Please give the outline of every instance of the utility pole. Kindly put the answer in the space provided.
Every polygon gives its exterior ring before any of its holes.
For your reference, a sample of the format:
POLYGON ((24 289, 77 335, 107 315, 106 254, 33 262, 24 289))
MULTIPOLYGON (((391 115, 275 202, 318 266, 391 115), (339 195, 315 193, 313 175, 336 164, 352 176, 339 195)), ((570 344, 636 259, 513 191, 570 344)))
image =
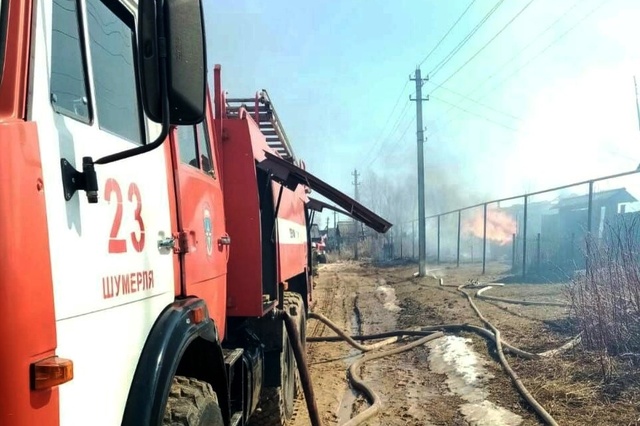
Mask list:
POLYGON ((415 72, 415 78, 410 77, 410 81, 415 81, 416 85, 416 97, 409 100, 416 101, 417 143, 417 147, 418 183, 418 213, 419 259, 419 276, 426 276, 426 232, 424 176, 424 154, 423 150, 424 140, 423 120, 422 111, 422 101, 428 101, 428 95, 426 99, 422 97, 422 86, 424 81, 428 81, 428 76, 426 80, 421 78, 421 71, 418 67, 415 72))
MULTIPOLYGON (((358 233, 359 235, 358 229, 357 222, 354 218, 353 222, 354 238, 355 238, 354 245, 354 259, 358 261, 358 233)), ((360 184, 358 181, 359 174, 356 168, 352 174, 355 177, 353 182, 354 188, 354 199, 359 202, 359 194, 358 187, 360 184)))
POLYGON ((338 237, 337 218, 337 213, 334 209, 333 213, 334 223, 334 227, 333 238, 335 238, 336 247, 337 249, 339 255, 340 253, 340 238, 338 237))
POLYGON ((328 233, 329 227, 329 223, 330 219, 328 216, 326 219, 326 229, 328 233))
POLYGON ((634 78, 635 96, 636 101, 637 115, 639 128, 640 130, 640 106, 638 102, 638 89, 637 84, 636 77, 634 74, 634 78))
POLYGON ((415 259, 415 221, 412 221, 412 259, 415 259))

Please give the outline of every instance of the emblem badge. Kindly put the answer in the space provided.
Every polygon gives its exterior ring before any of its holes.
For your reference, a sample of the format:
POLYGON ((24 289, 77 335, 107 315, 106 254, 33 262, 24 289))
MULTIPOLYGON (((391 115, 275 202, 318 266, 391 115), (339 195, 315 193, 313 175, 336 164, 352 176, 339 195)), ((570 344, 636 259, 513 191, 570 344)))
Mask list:
POLYGON ((213 246, 213 236, 211 215, 209 209, 205 206, 204 213, 204 220, 203 218, 204 231, 206 246, 208 256, 212 256, 213 246))

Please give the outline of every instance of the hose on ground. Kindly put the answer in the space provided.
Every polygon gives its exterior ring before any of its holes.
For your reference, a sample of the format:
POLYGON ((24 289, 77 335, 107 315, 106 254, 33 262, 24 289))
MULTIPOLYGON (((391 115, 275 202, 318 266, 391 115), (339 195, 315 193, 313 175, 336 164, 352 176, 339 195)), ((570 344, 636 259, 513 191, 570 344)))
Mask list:
POLYGON ((365 355, 360 359, 351 364, 349 368, 349 378, 354 388, 355 388, 366 394, 371 404, 368 408, 345 423, 341 426, 356 426, 376 415, 380 409, 382 404, 379 395, 363 381, 358 372, 362 364, 369 361, 401 353, 412 349, 444 335, 442 332, 432 332, 431 334, 397 348, 365 355))
MULTIPOLYGON (((308 318, 319 320, 326 325, 348 343, 356 349, 362 352, 368 352, 389 344, 397 342, 399 338, 403 334, 390 334, 386 336, 388 339, 384 341, 369 345, 362 345, 345 333, 325 316, 321 314, 313 312, 309 312, 308 318)), ((309 337, 306 341, 310 341, 309 337)))
POLYGON ((548 306, 567 307, 569 304, 562 302, 556 302, 534 301, 529 301, 513 299, 491 296, 483 294, 485 292, 491 289, 496 284, 491 284, 481 289, 476 293, 475 297, 479 299, 495 301, 505 303, 526 305, 535 306, 548 306))
MULTIPOLYGON (((370 340, 384 338, 392 336, 424 336, 437 331, 457 333, 462 332, 470 332, 475 333, 495 343, 495 337, 493 333, 485 328, 469 324, 443 324, 434 326, 423 326, 418 330, 399 330, 376 334, 356 336, 349 336, 345 333, 341 331, 338 332, 339 336, 315 337, 307 337, 306 342, 326 342, 347 341, 344 336, 348 337, 352 340, 370 340)), ((539 359, 542 355, 528 352, 512 346, 505 342, 503 342, 504 349, 508 352, 520 357, 531 360, 539 359)))
POLYGON ((522 396, 542 419, 550 426, 557 426, 557 422, 555 420, 533 396, 526 388, 519 377, 511 367, 507 361, 503 351, 500 332, 495 326, 484 317, 473 301, 472 297, 463 288, 468 286, 468 284, 464 284, 457 287, 458 291, 464 294, 473 309, 483 323, 493 331, 495 338, 496 347, 499 359, 503 367, 512 380, 514 384, 522 396))
MULTIPOLYGON (((371 340, 391 337, 412 336, 425 336, 437 331, 459 332, 464 331, 476 333, 483 337, 495 342, 495 337, 492 332, 482 327, 469 324, 445 324, 434 326, 423 326, 416 330, 398 330, 370 335, 350 336, 341 330, 327 318, 320 314, 310 313, 309 318, 316 319, 322 322, 331 328, 338 336, 316 337, 307 337, 306 342, 326 342, 345 341, 358 350, 363 347, 370 347, 375 345, 361 345, 355 340, 371 340)), ((539 359, 541 355, 524 351, 513 346, 503 341, 503 345, 508 352, 526 359, 539 359)))
MULTIPOLYGON (((365 410, 346 422, 343 426, 356 426, 376 415, 381 407, 381 401, 376 392, 363 381, 359 374, 359 370, 362 364, 369 361, 401 353, 407 351, 444 335, 441 331, 437 330, 429 331, 421 331, 411 330, 410 332, 417 334, 408 334, 402 331, 398 332, 385 333, 381 338, 387 338, 384 341, 369 345, 363 345, 357 342, 322 314, 310 312, 307 318, 319 320, 339 335, 336 339, 345 341, 358 350, 362 352, 370 352, 383 346, 396 342, 403 336, 412 335, 422 336, 421 338, 400 347, 384 351, 368 354, 351 364, 348 371, 349 380, 354 388, 365 394, 371 405, 365 410)), ((311 337, 307 337, 307 343, 315 340, 311 337)))
MULTIPOLYGON (((521 300, 502 298, 482 294, 495 286, 503 286, 506 284, 500 283, 478 284, 466 284, 467 287, 471 286, 479 290, 476 292, 475 297, 479 299, 515 304, 538 306, 551 306, 566 307, 567 303, 558 302, 524 301, 521 300)), ((559 348, 550 350, 536 354, 531 354, 514 348, 506 342, 502 341, 502 345, 510 352, 514 353, 513 348, 520 352, 518 355, 528 359, 536 359, 542 357, 549 357, 565 351, 574 347, 581 342, 582 333, 580 333, 572 338, 559 348)), ((443 279, 432 274, 429 276, 438 281, 439 285, 443 287, 453 287, 457 288, 460 286, 452 285, 445 285, 443 279)), ((493 337, 494 343, 495 338, 493 337)))
MULTIPOLYGON (((580 334, 560 348, 536 354, 521 350, 502 341, 500 331, 484 317, 464 288, 471 284, 456 286, 458 291, 465 295, 471 306, 484 324, 492 330, 469 324, 448 324, 420 327, 420 330, 399 330, 369 335, 351 336, 341 330, 332 322, 322 314, 310 312, 309 318, 319 320, 335 332, 339 336, 321 337, 307 337, 306 342, 333 341, 345 341, 353 347, 362 352, 369 352, 397 341, 404 336, 424 336, 417 340, 398 348, 366 355, 352 364, 349 368, 349 378, 353 387, 364 393, 370 401, 371 406, 341 426, 355 426, 369 419, 379 411, 381 404, 379 396, 363 381, 358 372, 362 364, 368 361, 385 357, 407 351, 444 335, 443 331, 456 332, 464 331, 473 332, 491 340, 495 343, 500 362, 520 393, 533 409, 548 425, 557 426, 557 422, 553 418, 534 398, 508 363, 504 354, 505 351, 526 359, 538 359, 542 357, 554 355, 575 345, 580 339, 580 334), (387 339, 370 345, 363 345, 355 340, 373 340, 375 339, 387 339)), ((320 421, 311 386, 311 381, 303 351, 299 343, 299 336, 293 346, 298 346, 299 354, 294 350, 300 373, 308 409, 313 426, 320 425, 320 421), (315 421, 311 414, 313 410, 317 417, 315 421)), ((295 332, 298 337, 293 320, 286 314, 285 319, 288 333, 291 326, 295 332)), ((490 288, 489 284, 475 284, 474 288, 490 288)), ((442 278, 433 277, 439 281, 440 286, 445 286, 442 278)))
MULTIPOLYGON (((321 337, 307 337, 307 342, 331 341, 346 341, 356 349, 374 345, 361 345, 354 339, 365 340, 405 336, 423 336, 422 338, 401 347, 365 356, 351 365, 349 369, 349 377, 353 387, 366 394, 371 404, 369 408, 347 422, 342 426, 355 426, 375 415, 380 410, 380 400, 376 393, 363 382, 357 372, 361 364, 370 360, 381 358, 408 350, 444 335, 443 331, 457 332, 464 331, 474 332, 495 342, 498 349, 499 355, 503 350, 502 345, 498 341, 495 334, 484 328, 467 324, 451 324, 423 327, 419 330, 401 330, 376 334, 351 337, 345 333, 323 315, 315 313, 310 313, 309 318, 320 320, 332 329, 339 336, 321 337)), ((516 355, 529 359, 539 359, 540 355, 526 352, 509 345, 505 348, 516 355)), ((501 362, 513 380, 511 373, 519 380, 502 355, 501 362)), ((538 412, 533 402, 539 406, 546 413, 542 407, 531 396, 531 401, 523 394, 534 410, 538 412)), ((521 388, 516 384, 522 395, 523 390, 528 394, 526 389, 520 382, 521 388)), ((553 426, 557 423, 548 423, 553 426)))

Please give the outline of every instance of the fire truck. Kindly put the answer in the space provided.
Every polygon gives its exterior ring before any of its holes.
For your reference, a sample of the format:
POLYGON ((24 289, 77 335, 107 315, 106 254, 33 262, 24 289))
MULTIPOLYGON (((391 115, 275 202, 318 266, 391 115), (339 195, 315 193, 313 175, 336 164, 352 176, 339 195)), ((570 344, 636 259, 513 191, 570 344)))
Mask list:
POLYGON ((295 319, 303 343, 306 313, 313 302, 309 228, 315 212, 333 208, 385 233, 391 224, 305 170, 304 163, 295 156, 266 90, 248 98, 228 98, 221 88, 220 67, 214 69, 213 93, 209 96, 201 0, 0 0, 0 223, 3 264, 0 270, 0 397, 0 425, 206 425, 285 424, 298 390, 292 343, 283 324, 283 311, 295 319), (310 196, 318 193, 334 204, 310 196))

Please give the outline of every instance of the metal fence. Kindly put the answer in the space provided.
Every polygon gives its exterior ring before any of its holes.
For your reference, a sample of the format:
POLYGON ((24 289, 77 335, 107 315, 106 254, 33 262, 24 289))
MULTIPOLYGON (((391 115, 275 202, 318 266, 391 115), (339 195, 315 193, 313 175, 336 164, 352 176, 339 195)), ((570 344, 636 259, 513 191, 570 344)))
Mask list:
MULTIPOLYGON (((490 201, 426 217, 426 248, 427 262, 434 264, 481 264, 485 274, 488 261, 510 265, 514 273, 524 275, 567 275, 587 268, 586 241, 588 237, 595 240, 605 240, 610 232, 613 224, 640 218, 640 170, 636 170, 589 180, 536 192, 490 201)), ((391 237, 392 250, 389 254, 397 258, 418 258, 417 220, 397 225, 391 237)))

